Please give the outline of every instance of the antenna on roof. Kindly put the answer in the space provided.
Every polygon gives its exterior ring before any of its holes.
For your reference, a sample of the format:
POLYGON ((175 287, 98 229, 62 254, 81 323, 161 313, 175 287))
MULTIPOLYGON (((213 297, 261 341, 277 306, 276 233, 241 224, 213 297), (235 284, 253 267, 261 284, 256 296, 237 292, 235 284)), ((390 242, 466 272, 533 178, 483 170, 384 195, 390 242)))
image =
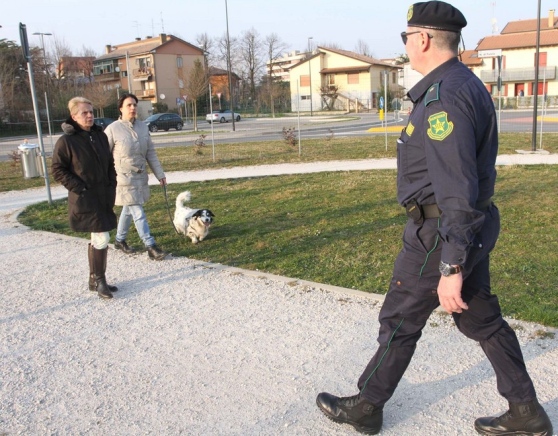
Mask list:
POLYGON ((496 2, 493 2, 491 3, 492 7, 492 13, 493 17, 491 21, 492 27, 492 33, 493 35, 497 33, 498 33, 497 18, 496 20, 495 14, 495 10, 496 2))
POLYGON ((162 12, 160 12, 161 17, 161 21, 162 33, 165 33, 164 24, 163 19, 162 12))
POLYGON ((140 25, 138 21, 133 21, 134 24, 136 28, 137 36, 139 38, 141 38, 140 31, 140 25))

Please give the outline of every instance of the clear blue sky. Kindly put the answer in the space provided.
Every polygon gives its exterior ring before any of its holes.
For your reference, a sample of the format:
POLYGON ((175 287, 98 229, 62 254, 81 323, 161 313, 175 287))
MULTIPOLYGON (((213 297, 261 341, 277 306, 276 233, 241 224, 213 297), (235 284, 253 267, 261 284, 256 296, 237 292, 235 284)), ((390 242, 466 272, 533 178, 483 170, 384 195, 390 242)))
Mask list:
MULTIPOLYGON (((40 46, 40 38, 32 34, 38 32, 51 33, 64 42, 77 54, 85 46, 102 55, 106 44, 116 45, 141 37, 163 33, 172 34, 195 44, 197 35, 205 32, 211 37, 223 35, 226 31, 225 0, 169 0, 157 1, 149 0, 117 1, 96 0, 88 2, 69 0, 23 0, 17 1, 3 1, 0 19, 0 37, 20 43, 19 22, 26 25, 30 45, 40 46)), ((334 43, 346 50, 354 50, 359 39, 365 41, 376 58, 387 58, 405 52, 398 33, 405 30, 407 10, 412 1, 403 0, 228 0, 228 17, 230 37, 237 36, 253 27, 262 37, 276 32, 290 50, 305 50, 310 36, 314 46, 324 43, 334 43)), ((493 34, 493 19, 500 32, 507 21, 537 18, 538 0, 449 0, 463 12, 469 23, 463 33, 466 49, 474 49, 481 38, 493 34)), ((541 0, 541 18, 547 16, 550 9, 558 9, 558 0, 541 0)), ((52 44, 52 37, 44 36, 47 52, 52 44)))

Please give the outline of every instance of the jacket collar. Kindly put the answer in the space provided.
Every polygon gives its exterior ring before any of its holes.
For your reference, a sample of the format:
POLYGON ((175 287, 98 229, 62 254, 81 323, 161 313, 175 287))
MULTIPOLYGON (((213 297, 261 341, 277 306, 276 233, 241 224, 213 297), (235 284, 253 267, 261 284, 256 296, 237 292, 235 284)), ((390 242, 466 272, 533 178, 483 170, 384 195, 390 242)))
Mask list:
POLYGON ((413 103, 416 103, 428 90, 445 72, 459 62, 458 58, 455 57, 445 62, 433 70, 417 83, 407 94, 413 103))
MULTIPOLYGON (((66 120, 62 125, 62 129, 65 134, 70 135, 77 134, 81 132, 86 132, 70 117, 66 119, 66 120)), ((93 125, 90 132, 101 131, 103 131, 101 127, 95 124, 93 124, 93 125)))

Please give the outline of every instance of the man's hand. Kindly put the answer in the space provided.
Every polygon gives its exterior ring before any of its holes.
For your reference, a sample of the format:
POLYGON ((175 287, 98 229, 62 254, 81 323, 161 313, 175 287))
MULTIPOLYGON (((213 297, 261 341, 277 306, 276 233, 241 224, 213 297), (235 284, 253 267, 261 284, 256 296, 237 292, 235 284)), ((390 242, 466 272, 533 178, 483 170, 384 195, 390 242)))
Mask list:
POLYGON ((161 186, 165 186, 167 185, 166 178, 162 178, 161 180, 160 178, 160 182, 159 180, 161 186))
POLYGON ((468 309, 468 305, 462 300, 461 295, 463 280, 462 273, 458 273, 445 277, 446 276, 441 276, 437 291, 440 303, 443 309, 450 314, 454 312, 458 313, 462 313, 462 311, 468 309))

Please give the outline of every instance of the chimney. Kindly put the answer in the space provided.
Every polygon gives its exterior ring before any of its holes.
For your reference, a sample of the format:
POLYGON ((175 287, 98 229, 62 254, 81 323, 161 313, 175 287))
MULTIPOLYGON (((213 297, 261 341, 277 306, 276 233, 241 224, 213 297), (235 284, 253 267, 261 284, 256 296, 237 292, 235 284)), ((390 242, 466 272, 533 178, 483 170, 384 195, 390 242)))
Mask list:
POLYGON ((106 45, 105 48, 105 54, 107 54, 111 53, 112 48, 111 45, 106 45))
POLYGON ((167 40, 167 35, 165 33, 161 33, 160 36, 161 43, 165 43, 167 40))
POLYGON ((135 40, 136 41, 141 41, 141 38, 140 37, 136 37, 135 40))
POLYGON ((549 10, 548 23, 548 27, 552 29, 553 27, 554 29, 555 15, 555 11, 556 10, 553 9, 549 10))

